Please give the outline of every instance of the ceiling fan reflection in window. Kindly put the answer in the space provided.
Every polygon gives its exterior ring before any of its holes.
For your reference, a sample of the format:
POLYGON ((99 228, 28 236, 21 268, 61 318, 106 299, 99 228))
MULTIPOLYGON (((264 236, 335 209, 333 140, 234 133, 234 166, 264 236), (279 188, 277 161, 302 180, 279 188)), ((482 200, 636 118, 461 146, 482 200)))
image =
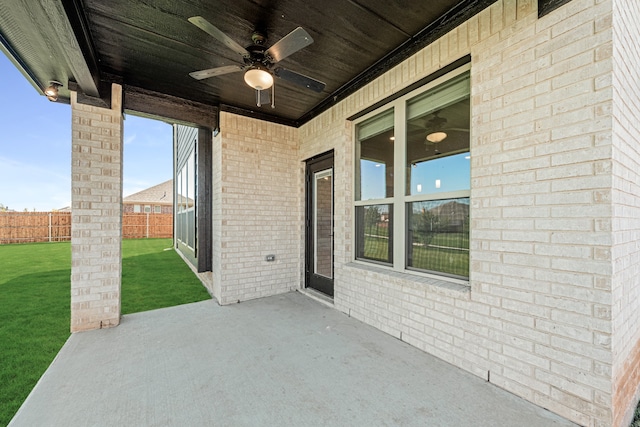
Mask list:
POLYGON ((449 137, 452 133, 461 132, 468 134, 470 129, 466 128, 461 128, 449 126, 447 118, 439 116, 441 109, 432 113, 434 115, 425 123, 425 128, 428 132, 425 138, 425 146, 434 145, 434 152, 437 156, 440 152, 438 149, 438 144, 442 142, 449 137))
POLYGON ((278 62, 314 42, 312 38, 302 27, 296 28, 268 49, 266 45, 266 35, 256 30, 252 36, 252 44, 245 48, 243 47, 201 16, 195 16, 188 19, 192 23, 241 56, 243 61, 243 65, 230 65, 188 73, 192 78, 199 80, 240 71, 244 71, 244 80, 251 87, 256 90, 256 103, 258 107, 269 102, 269 90, 271 87, 271 107, 275 109, 274 96, 274 76, 319 93, 324 90, 325 83, 293 71, 277 66, 278 62))

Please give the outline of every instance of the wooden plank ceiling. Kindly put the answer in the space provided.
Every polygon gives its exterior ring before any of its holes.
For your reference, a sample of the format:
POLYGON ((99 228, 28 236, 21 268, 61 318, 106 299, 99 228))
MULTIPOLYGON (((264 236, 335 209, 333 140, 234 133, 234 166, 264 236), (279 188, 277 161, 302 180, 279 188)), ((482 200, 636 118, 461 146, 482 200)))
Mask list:
POLYGON ((119 81, 131 88, 147 94, 162 94, 198 105, 211 106, 297 126, 340 100, 496 0, 438 0, 424 1, 402 0, 324 0, 320 2, 300 0, 7 0, 0 8, 0 42, 34 85, 43 90, 51 79, 63 82, 62 97, 68 96, 67 81, 76 81, 80 91, 93 96, 103 81, 119 81), (277 78, 275 84, 275 110, 270 105, 256 106, 255 92, 244 83, 242 71, 197 81, 188 75, 193 71, 243 63, 239 55, 188 21, 188 17, 201 15, 242 46, 250 46, 252 32, 259 30, 267 35, 269 47, 300 25, 314 38, 314 43, 284 59, 278 65, 326 83, 325 89, 318 93, 277 78), (49 12, 52 22, 43 21, 43 11, 49 12), (68 21, 66 27, 58 21, 68 21), (51 4, 57 5, 53 14, 51 4))

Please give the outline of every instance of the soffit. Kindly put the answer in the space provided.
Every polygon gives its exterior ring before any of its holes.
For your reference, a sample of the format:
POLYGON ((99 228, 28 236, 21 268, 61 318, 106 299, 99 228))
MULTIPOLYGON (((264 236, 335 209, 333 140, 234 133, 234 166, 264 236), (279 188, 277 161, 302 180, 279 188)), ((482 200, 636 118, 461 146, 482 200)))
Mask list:
MULTIPOLYGON (((60 96, 68 97, 68 81, 76 82, 78 90, 91 97, 108 97, 105 82, 115 81, 125 85, 125 105, 137 110, 152 109, 155 98, 160 105, 164 96, 172 102, 182 102, 192 109, 206 112, 209 105, 214 112, 219 108, 286 124, 299 125, 330 107, 496 0, 389 1, 385 0, 326 0, 319 2, 296 0, 154 0, 5 0, 0 8, 0 36, 4 49, 33 84, 42 90, 52 79, 65 83, 60 96), (300 25, 315 39, 314 43, 282 60, 278 65, 327 83, 320 94, 279 79, 275 83, 275 110, 268 105, 256 107, 255 92, 244 83, 241 72, 196 81, 188 75, 193 71, 241 63, 239 55, 187 21, 190 16, 201 15, 242 46, 251 44, 251 35, 256 29, 265 32, 270 46, 300 25), (127 88, 131 99, 127 102, 127 88)), ((164 108, 157 107, 158 114, 171 114, 164 99, 164 108)))

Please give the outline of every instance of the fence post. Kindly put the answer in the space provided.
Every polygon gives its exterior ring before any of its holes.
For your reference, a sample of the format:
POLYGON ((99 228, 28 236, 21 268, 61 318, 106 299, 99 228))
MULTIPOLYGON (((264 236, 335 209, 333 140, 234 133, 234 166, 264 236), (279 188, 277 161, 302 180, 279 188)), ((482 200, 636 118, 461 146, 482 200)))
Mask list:
POLYGON ((50 212, 48 213, 49 227, 49 242, 52 242, 52 212, 50 212))
POLYGON ((150 213, 147 213, 146 216, 146 237, 148 240, 149 236, 149 217, 150 213))

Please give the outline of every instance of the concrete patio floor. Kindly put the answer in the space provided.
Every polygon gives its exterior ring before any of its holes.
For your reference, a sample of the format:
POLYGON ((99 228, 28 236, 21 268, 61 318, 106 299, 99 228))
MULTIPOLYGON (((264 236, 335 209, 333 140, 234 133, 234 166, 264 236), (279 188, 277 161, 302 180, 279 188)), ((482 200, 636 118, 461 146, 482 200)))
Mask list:
POLYGON ((11 422, 9 427, 36 426, 434 426, 569 426, 573 424, 484 381, 299 293, 293 293, 221 307, 213 300, 125 316, 118 328, 73 334, 11 422))

